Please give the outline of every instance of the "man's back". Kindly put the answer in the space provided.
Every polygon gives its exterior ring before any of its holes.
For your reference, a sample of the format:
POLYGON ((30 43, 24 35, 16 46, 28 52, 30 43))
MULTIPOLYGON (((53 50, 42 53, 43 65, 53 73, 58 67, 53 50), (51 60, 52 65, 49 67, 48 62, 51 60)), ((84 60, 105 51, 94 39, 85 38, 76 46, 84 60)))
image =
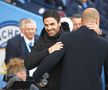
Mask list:
MULTIPOLYGON (((108 43, 95 32, 93 30, 89 30, 86 26, 82 26, 80 29, 74 32, 72 32, 68 34, 66 34, 62 37, 60 39, 64 44, 64 48, 61 50, 54 53, 50 55, 42 62, 38 68, 36 73, 34 73, 35 79, 36 81, 39 77, 40 73, 43 73, 44 71, 48 71, 52 69, 61 59, 63 57, 62 71, 61 74, 60 86, 60 90, 102 90, 102 84, 100 74, 98 69, 105 63, 105 69, 107 74, 108 72, 108 59, 107 61, 108 55, 108 43)), ((101 68, 100 69, 101 71, 101 68)))
MULTIPOLYGON (((92 30, 88 30, 87 27, 82 26, 77 32, 71 33, 66 36, 65 35, 65 40, 63 40, 65 47, 67 47, 65 51, 65 54, 63 62, 62 71, 63 69, 61 76, 62 74, 61 83, 61 90, 94 90, 102 90, 101 79, 100 75, 99 74, 98 67, 103 64, 108 56, 107 54, 108 50, 108 44, 100 37, 93 31, 92 30)), ((108 60, 107 61, 108 63, 108 60)))
POLYGON ((94 8, 87 8, 87 9, 83 11, 82 18, 82 22, 83 26, 79 29, 77 31, 71 32, 68 34, 63 35, 58 41, 61 41, 64 45, 62 49, 51 54, 43 60, 39 66, 34 74, 34 79, 37 81, 44 72, 52 70, 56 64, 60 61, 62 61, 62 67, 60 82, 60 89, 58 90, 102 90, 101 73, 100 73, 102 68, 101 68, 103 64, 105 67, 105 71, 108 76, 108 43, 105 39, 100 36, 99 37, 99 32, 97 32, 99 28, 97 29, 89 29, 88 26, 90 23, 94 23, 99 27, 100 16, 99 15, 98 11, 94 8))

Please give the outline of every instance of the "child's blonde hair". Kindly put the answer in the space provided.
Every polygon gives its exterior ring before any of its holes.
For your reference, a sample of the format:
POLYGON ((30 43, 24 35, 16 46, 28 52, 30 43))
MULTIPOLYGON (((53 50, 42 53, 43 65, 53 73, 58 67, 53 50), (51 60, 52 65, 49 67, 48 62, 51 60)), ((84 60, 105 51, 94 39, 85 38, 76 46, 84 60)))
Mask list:
POLYGON ((24 60, 19 58, 13 58, 11 59, 10 59, 9 63, 7 65, 7 74, 17 74, 15 73, 19 72, 23 70, 26 70, 24 64, 24 60))

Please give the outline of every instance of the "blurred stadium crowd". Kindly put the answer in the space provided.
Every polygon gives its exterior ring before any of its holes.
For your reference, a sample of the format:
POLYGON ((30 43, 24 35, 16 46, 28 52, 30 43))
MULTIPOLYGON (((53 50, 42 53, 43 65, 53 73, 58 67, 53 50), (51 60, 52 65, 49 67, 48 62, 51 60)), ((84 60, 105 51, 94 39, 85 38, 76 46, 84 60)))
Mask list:
POLYGON ((102 29, 106 29, 107 31, 108 27, 108 0, 3 0, 8 3, 16 6, 29 11, 33 13, 35 13, 41 15, 46 11, 44 10, 51 9, 55 9, 59 12, 62 17, 67 16, 65 17, 70 17, 77 13, 80 13, 81 14, 83 10, 89 7, 95 7, 99 12, 101 16, 101 22, 100 26, 102 29))

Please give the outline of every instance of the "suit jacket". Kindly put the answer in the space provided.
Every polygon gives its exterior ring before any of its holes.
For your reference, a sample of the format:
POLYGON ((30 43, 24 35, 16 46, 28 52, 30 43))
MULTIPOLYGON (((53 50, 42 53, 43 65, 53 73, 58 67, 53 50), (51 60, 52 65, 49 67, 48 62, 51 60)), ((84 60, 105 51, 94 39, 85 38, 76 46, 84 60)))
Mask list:
MULTIPOLYGON (((12 38, 13 39, 8 40, 6 48, 6 54, 5 63, 7 64, 11 58, 15 58, 16 57, 20 58, 25 59, 25 58, 28 54, 29 52, 27 48, 26 44, 23 37, 20 35, 18 35, 12 38)), ((37 37, 35 37, 35 40, 37 40, 37 37)))
POLYGON ((98 70, 100 66, 105 65, 105 71, 107 74, 108 76, 108 42, 103 38, 98 35, 97 34, 97 33, 92 30, 89 30, 86 26, 82 26, 79 30, 66 34, 59 39, 61 41, 64 43, 64 48, 59 51, 57 51, 53 53, 43 60, 39 66, 34 74, 34 79, 37 81, 44 72, 49 71, 60 61, 62 57, 62 63, 63 61, 62 67, 60 85, 60 89, 58 90, 102 90, 102 84, 100 75, 98 70))
MULTIPOLYGON (((104 72, 105 76, 106 77, 102 77, 105 78, 105 87, 106 89, 104 90, 108 90, 108 76, 106 72, 104 72)), ((108 42, 108 31, 106 30, 102 30, 103 34, 100 36, 104 37, 108 42)))
MULTIPOLYGON (((28 70, 32 69, 36 67, 38 67, 38 66, 42 61, 43 59, 49 55, 48 50, 48 48, 55 44, 56 43, 58 38, 63 34, 66 32, 68 32, 63 30, 63 29, 54 36, 53 37, 49 37, 49 36, 45 30, 43 29, 40 36, 39 41, 38 39, 37 44, 36 42, 32 50, 32 51, 27 57, 25 61, 25 66, 28 70)), ((60 63, 56 65, 54 69, 50 72, 47 73, 49 73, 48 84, 47 83, 46 87, 42 88, 39 89, 42 90, 60 90, 58 89, 59 81, 60 76, 59 76, 61 67, 61 63, 60 63)))

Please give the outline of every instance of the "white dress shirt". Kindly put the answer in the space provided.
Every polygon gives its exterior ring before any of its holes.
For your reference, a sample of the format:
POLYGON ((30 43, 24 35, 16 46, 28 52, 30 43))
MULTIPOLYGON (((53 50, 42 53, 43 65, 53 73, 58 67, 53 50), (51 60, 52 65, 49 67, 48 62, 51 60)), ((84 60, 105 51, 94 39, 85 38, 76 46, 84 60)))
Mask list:
POLYGON ((34 40, 35 42, 34 38, 31 40, 30 40, 24 36, 24 40, 28 49, 29 52, 31 52, 31 49, 29 45, 32 41, 32 47, 34 44, 34 40))

